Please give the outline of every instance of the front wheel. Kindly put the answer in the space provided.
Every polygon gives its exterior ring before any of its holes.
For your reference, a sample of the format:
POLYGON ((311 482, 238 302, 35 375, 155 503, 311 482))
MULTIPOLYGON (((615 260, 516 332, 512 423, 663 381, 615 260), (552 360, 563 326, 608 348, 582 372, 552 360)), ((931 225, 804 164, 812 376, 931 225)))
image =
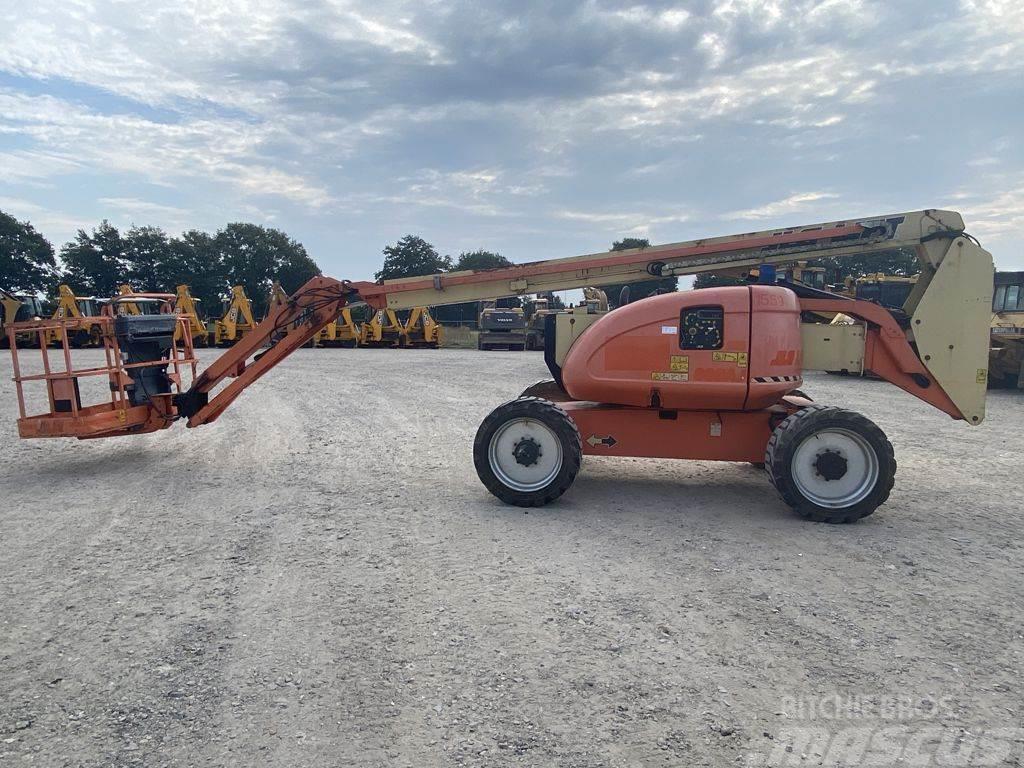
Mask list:
POLYGON ((564 411, 552 402, 538 398, 528 397, 514 400, 497 407, 480 425, 474 443, 474 463, 479 477, 490 492, 506 503, 524 507, 542 506, 560 497, 572 484, 579 470, 582 456, 581 439, 576 425, 564 411))
POLYGON ((804 408, 785 419, 773 431, 765 453, 765 470, 784 501, 803 517, 814 521, 832 523, 850 523, 872 514, 888 497, 893 486, 896 464, 892 447, 882 430, 864 416, 841 408, 814 405, 804 408))

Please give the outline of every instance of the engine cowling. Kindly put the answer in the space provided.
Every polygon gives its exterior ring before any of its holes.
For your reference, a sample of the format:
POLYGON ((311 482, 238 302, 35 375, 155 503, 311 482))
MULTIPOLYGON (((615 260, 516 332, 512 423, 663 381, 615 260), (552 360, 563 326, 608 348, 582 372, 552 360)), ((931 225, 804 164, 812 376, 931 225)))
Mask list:
POLYGON ((711 288, 656 296, 616 309, 592 325, 570 348, 561 370, 565 389, 573 399, 674 410, 749 410, 767 407, 801 384, 801 341, 799 300, 791 290, 777 286, 754 285, 711 288))

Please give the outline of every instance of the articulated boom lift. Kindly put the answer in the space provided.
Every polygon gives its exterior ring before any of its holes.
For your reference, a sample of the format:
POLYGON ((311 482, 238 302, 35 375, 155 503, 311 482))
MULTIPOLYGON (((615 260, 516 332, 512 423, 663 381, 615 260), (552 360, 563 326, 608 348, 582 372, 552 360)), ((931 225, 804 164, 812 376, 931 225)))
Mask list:
MULTIPOLYGON (((859 413, 815 404, 800 392, 803 370, 864 369, 956 418, 976 426, 983 420, 993 268, 991 256, 966 233, 959 213, 927 210, 515 265, 493 270, 460 272, 372 283, 314 277, 178 394, 153 388, 132 394, 133 408, 114 427, 101 410, 79 418, 54 412, 19 419, 21 436, 113 436, 164 428, 176 418, 186 418, 190 428, 214 421, 245 389, 337 318, 348 304, 362 300, 376 310, 396 310, 781 263, 821 257, 843 257, 896 248, 911 248, 921 261, 922 273, 901 312, 797 284, 767 284, 714 288, 650 297, 603 315, 558 313, 546 318, 545 358, 554 379, 495 409, 480 426, 473 450, 478 475, 490 491, 507 503, 534 507, 554 500, 572 485, 583 455, 632 456, 762 463, 783 499, 807 519, 846 523, 869 514, 888 497, 896 468, 892 448, 882 431, 859 413), (840 312, 854 319, 854 324, 833 327, 820 319, 840 312), (148 402, 159 419, 138 406, 148 402)), ((116 362, 110 376, 124 377, 116 362)), ((152 365, 162 358, 130 361, 152 365)))

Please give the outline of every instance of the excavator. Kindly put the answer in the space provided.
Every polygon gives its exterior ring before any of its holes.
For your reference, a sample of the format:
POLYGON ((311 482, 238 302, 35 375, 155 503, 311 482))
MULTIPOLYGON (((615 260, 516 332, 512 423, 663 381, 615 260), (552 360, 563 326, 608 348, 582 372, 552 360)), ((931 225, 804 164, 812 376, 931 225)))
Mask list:
POLYGON ((232 346, 258 326, 252 313, 251 302, 241 284, 232 287, 230 300, 222 318, 214 321, 210 334, 213 346, 232 346))
POLYGON ((782 500, 806 520, 847 524, 871 514, 889 497, 897 467, 892 447, 882 429, 857 411, 816 403, 800 391, 803 370, 836 370, 851 361, 954 419, 973 426, 983 422, 994 269, 991 255, 968 233, 958 212, 931 209, 798 226, 502 267, 374 282, 313 278, 185 387, 172 339, 174 316, 159 329, 151 317, 103 319, 104 343, 114 350, 105 369, 50 366, 48 375, 21 374, 13 348, 20 436, 96 438, 157 432, 183 420, 193 429, 214 422, 242 393, 357 300, 377 310, 397 310, 691 274, 790 263, 798 259, 841 258, 896 248, 912 249, 921 263, 921 275, 900 311, 785 280, 663 294, 631 303, 606 314, 550 314, 544 356, 553 379, 496 407, 480 424, 472 448, 477 477, 494 496, 509 504, 531 508, 555 501, 573 485, 584 455, 760 463, 782 500), (119 380, 127 397, 85 406, 78 402, 77 378, 89 374, 119 380), (26 414, 23 388, 35 381, 50 387, 50 410, 26 414), (836 327, 814 318, 841 312, 861 322, 836 327), (278 329, 296 323, 296 331, 280 337, 278 329))

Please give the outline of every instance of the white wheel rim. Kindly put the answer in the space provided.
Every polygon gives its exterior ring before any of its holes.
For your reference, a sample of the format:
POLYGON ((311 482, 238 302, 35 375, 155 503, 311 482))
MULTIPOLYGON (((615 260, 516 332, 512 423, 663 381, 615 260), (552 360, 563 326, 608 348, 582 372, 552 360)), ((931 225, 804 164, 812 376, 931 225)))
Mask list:
POLYGON ((834 509, 850 507, 860 502, 872 492, 879 478, 879 461, 874 449, 862 436, 850 430, 836 428, 822 430, 805 438, 795 451, 791 464, 791 474, 796 487, 807 500, 821 507, 834 509), (840 468, 844 471, 840 477, 835 477, 840 468))
POLYGON ((530 418, 519 418, 507 422, 497 429, 490 441, 488 452, 490 468, 498 479, 509 488, 522 492, 536 491, 549 485, 559 473, 563 462, 561 442, 553 430, 541 421, 530 418))

